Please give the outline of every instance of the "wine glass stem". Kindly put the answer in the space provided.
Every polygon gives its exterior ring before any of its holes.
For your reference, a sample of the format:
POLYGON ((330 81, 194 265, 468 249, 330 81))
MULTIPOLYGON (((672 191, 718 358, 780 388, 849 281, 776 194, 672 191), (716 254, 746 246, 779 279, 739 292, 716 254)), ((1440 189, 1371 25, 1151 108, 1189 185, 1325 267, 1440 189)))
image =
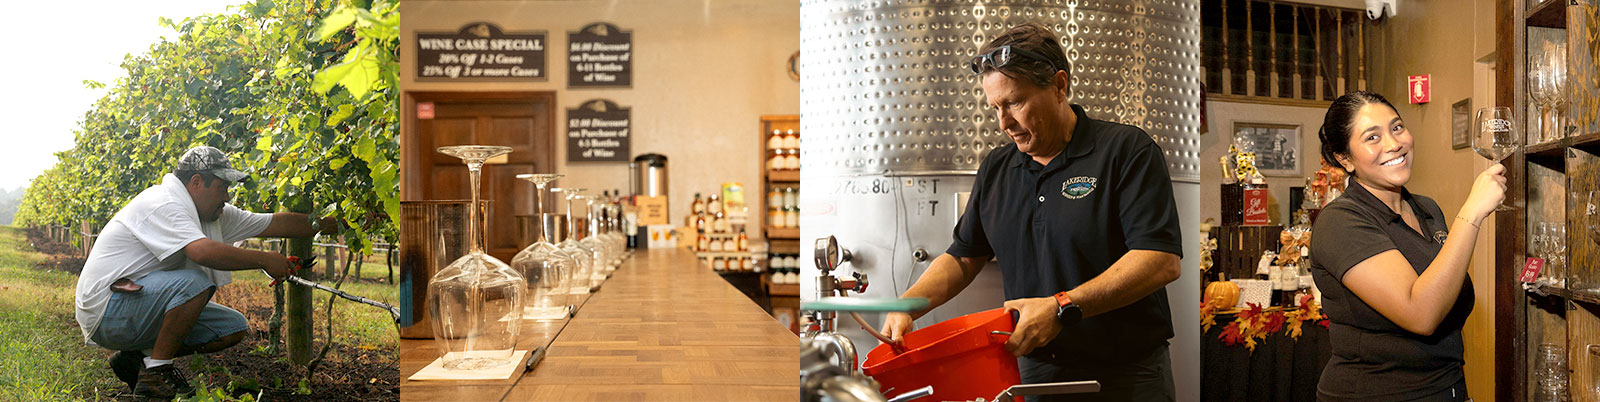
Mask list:
POLYGON ((469 222, 468 226, 470 251, 473 253, 482 253, 482 249, 478 224, 480 220, 478 216, 480 204, 480 179, 482 162, 478 162, 468 161, 471 189, 472 203, 469 208, 469 222))
POLYGON ((544 193, 545 184, 541 183, 536 184, 535 201, 536 206, 535 223, 534 223, 538 228, 536 242, 547 242, 547 234, 544 229, 544 225, 542 197, 544 193))

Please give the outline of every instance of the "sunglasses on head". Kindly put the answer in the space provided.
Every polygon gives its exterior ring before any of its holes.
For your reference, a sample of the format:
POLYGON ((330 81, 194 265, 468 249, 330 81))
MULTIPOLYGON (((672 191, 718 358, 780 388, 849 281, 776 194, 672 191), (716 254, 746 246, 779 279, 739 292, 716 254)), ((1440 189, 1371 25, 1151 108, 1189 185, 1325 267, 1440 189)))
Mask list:
POLYGON ((974 57, 969 63, 969 67, 974 74, 981 74, 989 68, 999 69, 1016 61, 1019 57, 1047 63, 1057 71, 1062 70, 1043 55, 1011 46, 1006 45, 974 57))

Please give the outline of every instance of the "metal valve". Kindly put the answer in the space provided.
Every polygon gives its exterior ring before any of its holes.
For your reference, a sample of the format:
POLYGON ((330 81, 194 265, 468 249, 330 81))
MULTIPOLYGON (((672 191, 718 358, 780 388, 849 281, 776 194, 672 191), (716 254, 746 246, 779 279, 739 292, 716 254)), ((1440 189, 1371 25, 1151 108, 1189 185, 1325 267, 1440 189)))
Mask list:
POLYGON ((857 293, 865 293, 868 286, 868 280, 867 275, 857 272, 853 272, 851 276, 855 279, 852 281, 845 281, 841 283, 840 288, 843 290, 853 291, 857 293))

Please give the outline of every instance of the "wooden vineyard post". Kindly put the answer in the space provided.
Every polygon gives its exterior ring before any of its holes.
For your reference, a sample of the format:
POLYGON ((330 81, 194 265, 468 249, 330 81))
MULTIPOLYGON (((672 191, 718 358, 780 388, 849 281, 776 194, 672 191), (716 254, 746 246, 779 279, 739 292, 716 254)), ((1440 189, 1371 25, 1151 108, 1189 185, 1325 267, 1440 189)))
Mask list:
MULTIPOLYGON (((287 286, 285 306, 285 341, 289 358, 294 364, 303 366, 309 363, 314 356, 312 341, 313 327, 312 317, 313 305, 311 288, 285 281, 283 286, 287 286)), ((312 238, 287 238, 289 255, 304 260, 312 256, 312 238)), ((300 202, 289 205, 290 212, 310 213, 310 208, 303 204, 303 197, 300 202)), ((299 271, 298 275, 307 279, 314 279, 314 270, 299 271)))

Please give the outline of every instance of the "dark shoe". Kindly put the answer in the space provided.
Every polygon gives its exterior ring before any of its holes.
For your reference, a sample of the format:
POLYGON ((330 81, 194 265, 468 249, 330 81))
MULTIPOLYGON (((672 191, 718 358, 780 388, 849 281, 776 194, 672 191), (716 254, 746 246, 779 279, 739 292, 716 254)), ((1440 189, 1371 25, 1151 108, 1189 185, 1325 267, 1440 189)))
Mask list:
POLYGON ((139 374, 143 367, 143 363, 142 359, 145 357, 140 351, 119 351, 108 359, 111 368, 116 377, 128 385, 130 390, 134 390, 139 379, 139 374))
POLYGON ((172 364, 168 364, 145 369, 138 376, 138 382, 134 392, 141 396, 167 399, 171 399, 176 396, 188 396, 193 394, 194 390, 180 371, 172 364))

